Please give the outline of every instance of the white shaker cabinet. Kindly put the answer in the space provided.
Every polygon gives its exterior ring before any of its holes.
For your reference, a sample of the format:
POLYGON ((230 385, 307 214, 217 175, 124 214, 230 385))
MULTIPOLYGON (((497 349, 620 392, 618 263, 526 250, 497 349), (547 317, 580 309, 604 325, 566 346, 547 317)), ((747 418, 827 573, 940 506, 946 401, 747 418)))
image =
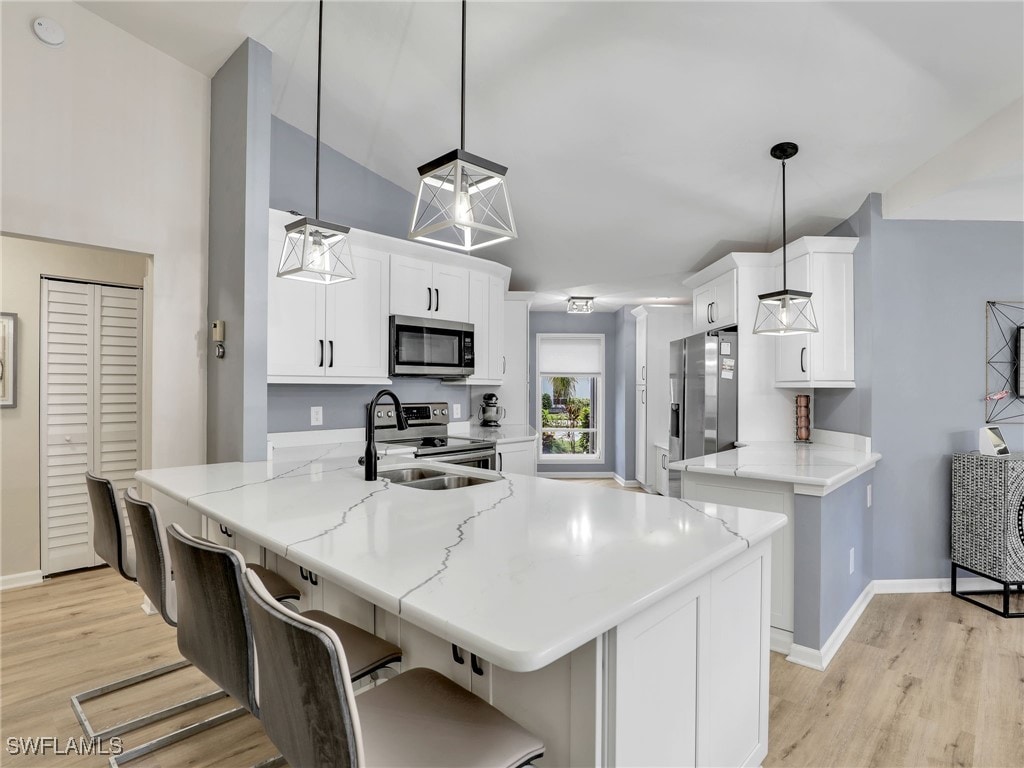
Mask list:
POLYGON ((506 415, 503 421, 510 424, 529 424, 529 310, 533 294, 510 293, 502 306, 503 314, 502 359, 503 380, 500 391, 500 404, 506 408, 506 415))
POLYGON ((693 305, 693 332, 696 333, 731 326, 737 324, 737 270, 731 270, 707 282, 694 288, 692 297, 693 305))
POLYGON ((467 268, 396 254, 391 258, 390 273, 390 314, 464 322, 470 322, 470 272, 467 268))
POLYGON ((654 448, 655 466, 654 489, 657 493, 663 496, 669 496, 669 452, 667 448, 657 444, 654 448))
POLYGON ((277 277, 277 269, 284 238, 284 226, 295 218, 294 214, 271 210, 268 267, 268 286, 267 369, 269 383, 382 383, 388 380, 388 254, 356 243, 351 244, 352 263, 356 276, 355 280, 328 285, 277 277))
POLYGON ((536 472, 537 446, 536 439, 518 442, 501 442, 496 446, 497 458, 497 471, 534 476, 536 472))
POLYGON ((505 285, 502 279, 481 272, 471 271, 469 275, 469 322, 474 325, 475 355, 475 374, 465 380, 467 384, 501 385, 507 367, 504 332, 505 312, 505 285))
POLYGON ((635 477, 643 486, 648 484, 648 439, 647 420, 648 416, 647 393, 647 387, 637 387, 635 402, 636 413, 635 418, 635 477))
MULTIPOLYGON (((804 237, 787 246, 787 287, 812 292, 811 300, 819 329, 817 333, 782 336, 776 338, 776 386, 804 388, 855 386, 854 354, 854 299, 853 252, 858 238, 804 237)), ((781 263, 777 271, 780 288, 782 277, 781 263)), ((780 251, 774 255, 781 260, 780 251)))

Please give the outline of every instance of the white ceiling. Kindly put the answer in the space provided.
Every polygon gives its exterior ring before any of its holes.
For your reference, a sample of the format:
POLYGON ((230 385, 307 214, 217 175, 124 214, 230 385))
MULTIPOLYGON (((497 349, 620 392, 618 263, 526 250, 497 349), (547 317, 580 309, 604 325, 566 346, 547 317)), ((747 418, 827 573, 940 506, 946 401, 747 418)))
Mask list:
MULTIPOLYGON (((520 239, 480 253, 513 267, 513 289, 540 291, 551 303, 570 294, 596 295, 603 307, 682 296, 680 279, 732 250, 767 251, 781 244, 780 165, 767 154, 772 143, 793 139, 801 153, 787 165, 789 237, 824 233, 854 212, 869 192, 883 192, 1024 94, 1024 5, 1018 2, 906 3, 470 2, 468 24, 467 149, 510 167, 508 177, 520 239)), ((325 82, 323 136, 328 144, 411 192, 417 187, 416 167, 457 145, 460 8, 459 2, 329 2, 325 11, 325 82)), ((81 2, 84 6, 199 71, 211 76, 247 35, 274 50, 274 114, 311 134, 315 125, 316 2, 81 2)), ((914 216, 963 218, 961 202, 971 211, 1020 211, 1021 168, 988 184, 974 181, 914 207, 914 216)))

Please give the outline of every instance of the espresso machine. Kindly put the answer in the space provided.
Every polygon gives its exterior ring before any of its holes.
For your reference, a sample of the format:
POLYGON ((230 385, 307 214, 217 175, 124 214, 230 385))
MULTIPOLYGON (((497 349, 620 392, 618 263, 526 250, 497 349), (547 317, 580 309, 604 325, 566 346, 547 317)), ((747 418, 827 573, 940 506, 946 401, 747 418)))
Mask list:
POLYGON ((479 408, 478 415, 480 419, 480 425, 484 427, 500 427, 499 419, 504 417, 506 412, 505 408, 498 405, 498 396, 494 393, 485 393, 482 397, 482 403, 479 408))

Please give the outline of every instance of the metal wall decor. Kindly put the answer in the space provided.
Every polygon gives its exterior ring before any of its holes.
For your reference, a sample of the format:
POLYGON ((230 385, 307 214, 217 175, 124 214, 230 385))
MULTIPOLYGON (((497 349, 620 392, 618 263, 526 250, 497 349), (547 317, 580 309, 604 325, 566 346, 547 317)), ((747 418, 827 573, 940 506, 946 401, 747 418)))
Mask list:
POLYGON ((17 313, 0 312, 0 408, 16 408, 17 382, 17 313))
POLYGON ((799 333, 816 333, 818 329, 809 291, 787 289, 786 281, 787 259, 786 194, 786 160, 790 159, 798 153, 798 146, 792 142, 782 142, 773 146, 770 151, 770 156, 782 162, 782 231, 783 243, 782 266, 782 290, 762 294, 758 296, 758 306, 752 333, 766 335, 787 335, 799 333))
POLYGON ((985 423, 1013 423, 1024 422, 1024 394, 1021 390, 1021 348, 1024 323, 1024 301, 987 301, 986 306, 986 361, 985 384, 985 423))
POLYGON ((322 284, 331 284, 354 279, 355 273, 348 238, 349 228, 320 220, 320 163, 321 143, 320 136, 321 114, 323 25, 323 0, 319 4, 318 28, 315 175, 315 213, 313 217, 303 217, 285 227, 286 235, 277 276, 322 284))
POLYGON ((409 234, 410 239, 459 249, 467 252, 509 240, 517 237, 505 176, 507 167, 465 151, 466 30, 466 0, 462 1, 462 43, 460 111, 461 127, 459 147, 419 167, 418 172, 421 178, 409 234))

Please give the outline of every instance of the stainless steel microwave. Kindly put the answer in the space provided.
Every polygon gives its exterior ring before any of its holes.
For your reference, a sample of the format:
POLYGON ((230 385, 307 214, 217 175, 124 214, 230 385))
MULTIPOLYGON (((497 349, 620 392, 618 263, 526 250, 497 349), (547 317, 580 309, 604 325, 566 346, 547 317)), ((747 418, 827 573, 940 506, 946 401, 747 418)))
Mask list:
POLYGON ((463 378, 473 375, 475 370, 474 325, 466 323, 397 315, 392 315, 390 319, 390 355, 389 372, 391 376, 418 376, 451 379, 463 378))

